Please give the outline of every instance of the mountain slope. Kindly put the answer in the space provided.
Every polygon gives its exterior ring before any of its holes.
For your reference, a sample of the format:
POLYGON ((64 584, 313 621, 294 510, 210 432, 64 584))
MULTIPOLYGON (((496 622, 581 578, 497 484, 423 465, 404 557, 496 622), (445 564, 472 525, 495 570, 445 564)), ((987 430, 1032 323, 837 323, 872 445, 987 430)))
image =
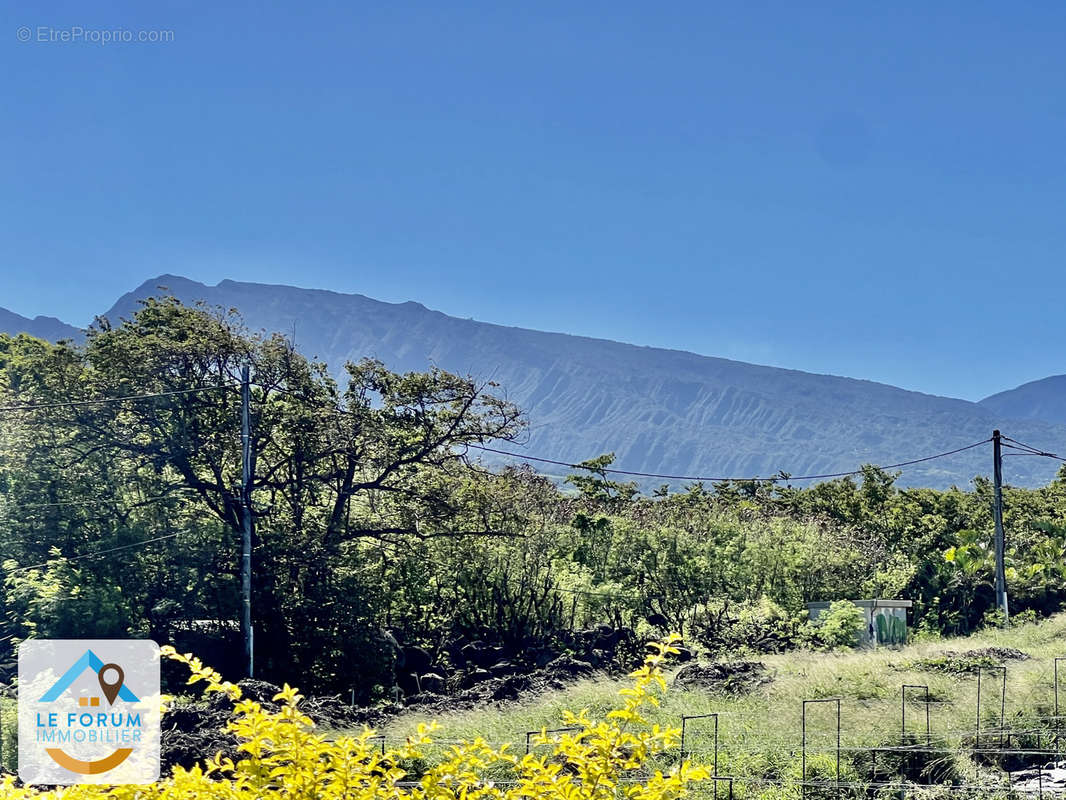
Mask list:
POLYGON ((1066 425, 1066 375, 1057 375, 1024 384, 1014 389, 995 394, 980 401, 980 405, 998 414, 1021 419, 1037 419, 1066 425))
MULTIPOLYGON (((1049 448, 1066 449, 1066 427, 1037 420, 1014 421, 998 410, 962 400, 932 396, 871 382, 760 366, 689 353, 502 326, 450 317, 413 302, 391 305, 362 296, 224 280, 215 287, 164 274, 122 297, 105 315, 114 322, 135 312, 139 298, 167 292, 188 303, 201 299, 212 305, 240 308, 250 328, 293 334, 301 352, 323 359, 337 375, 345 361, 373 355, 395 370, 419 370, 431 365, 496 381, 507 396, 527 411, 531 425, 529 443, 521 451, 564 461, 580 460, 611 450, 617 454, 616 467, 638 471, 707 476, 772 475, 783 469, 795 475, 848 471, 865 462, 887 464, 946 450, 987 438, 995 426, 1016 438, 1049 448)), ((913 466, 900 481, 910 485, 947 486, 990 471, 990 448, 983 448, 913 466)), ((1012 459, 1005 480, 1021 485, 1047 482, 1056 473, 1055 463, 1041 459, 1012 459)))
POLYGON ((54 341, 62 339, 69 339, 80 340, 83 335, 82 331, 53 317, 38 316, 32 319, 27 318, 0 307, 0 332, 11 334, 26 333, 38 338, 54 341))

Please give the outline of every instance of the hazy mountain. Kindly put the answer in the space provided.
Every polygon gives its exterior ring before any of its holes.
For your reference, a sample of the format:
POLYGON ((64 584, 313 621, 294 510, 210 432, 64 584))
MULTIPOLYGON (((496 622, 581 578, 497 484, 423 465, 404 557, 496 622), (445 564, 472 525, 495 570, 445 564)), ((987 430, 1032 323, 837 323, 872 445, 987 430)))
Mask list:
POLYGON ((53 317, 38 316, 33 319, 26 318, 0 307, 0 332, 12 334, 27 333, 36 337, 52 341, 57 341, 61 339, 81 339, 82 331, 53 317))
POLYGON ((998 393, 980 401, 981 405, 998 414, 1019 419, 1039 419, 1066 425, 1066 375, 1057 375, 1024 384, 1014 389, 998 393))
MULTIPOLYGON (((389 304, 362 296, 225 280, 213 287, 166 274, 121 297, 104 315, 114 322, 135 312, 139 298, 169 292, 184 301, 239 308, 250 327, 292 335, 302 353, 325 360, 337 375, 346 361, 374 355, 395 370, 423 370, 430 364, 497 382, 501 391, 526 410, 531 426, 528 444, 504 448, 571 462, 614 450, 618 468, 675 475, 726 476, 772 475, 783 469, 796 476, 853 470, 862 463, 892 464, 944 451, 987 438, 996 426, 1012 437, 1044 448, 1066 450, 1066 416, 1059 414, 1060 425, 1037 419, 1013 406, 999 407, 989 399, 980 404, 908 391, 879 383, 755 365, 683 352, 497 325, 450 317, 413 302, 389 304)), ((931 486, 964 485, 976 474, 990 474, 991 445, 907 468, 900 483, 931 486)), ((1043 458, 1010 459, 1004 479, 1019 485, 1043 484, 1055 475, 1057 463, 1043 458)))
MULTIPOLYGON (((966 401, 933 396, 872 382, 755 365, 683 352, 497 325, 450 317, 413 302, 389 304, 362 296, 224 280, 213 287, 166 274, 122 297, 105 315, 113 321, 133 314, 137 299, 159 293, 159 285, 186 302, 201 300, 213 305, 239 308, 251 327, 294 335, 299 350, 327 362, 336 375, 345 361, 373 355, 395 370, 420 370, 432 365, 497 381, 506 395, 527 411, 532 431, 523 452, 569 462, 614 450, 619 468, 677 475, 718 476, 827 473, 853 469, 863 462, 888 464, 932 454, 984 439, 997 427, 1016 438, 1046 447, 1066 449, 1066 426, 1035 420, 1011 421, 1011 414, 966 401)), ((964 485, 976 474, 990 473, 990 446, 912 467, 901 481, 913 485, 964 485)), ((1012 459, 1005 479, 1018 484, 1044 483, 1056 474, 1056 463, 1042 459, 1012 459)))

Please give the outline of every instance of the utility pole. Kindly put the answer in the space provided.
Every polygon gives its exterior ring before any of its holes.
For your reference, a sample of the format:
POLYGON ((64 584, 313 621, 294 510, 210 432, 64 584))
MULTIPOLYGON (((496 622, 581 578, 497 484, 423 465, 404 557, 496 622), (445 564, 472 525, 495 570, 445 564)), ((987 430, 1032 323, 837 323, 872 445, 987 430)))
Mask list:
POLYGON ((253 632, 251 616, 251 546, 252 524, 251 494, 252 482, 250 423, 250 367, 246 364, 242 368, 241 399, 241 416, 242 472, 241 495, 242 523, 242 550, 241 563, 242 585, 242 619, 241 624, 244 641, 247 678, 253 677, 253 632))
POLYGON ((994 479, 994 499, 993 508, 995 539, 995 590, 997 607, 1002 611, 1004 628, 1008 625, 1008 605, 1004 565, 1005 552, 1004 533, 1002 515, 1002 463, 1001 434, 998 429, 993 431, 994 479))

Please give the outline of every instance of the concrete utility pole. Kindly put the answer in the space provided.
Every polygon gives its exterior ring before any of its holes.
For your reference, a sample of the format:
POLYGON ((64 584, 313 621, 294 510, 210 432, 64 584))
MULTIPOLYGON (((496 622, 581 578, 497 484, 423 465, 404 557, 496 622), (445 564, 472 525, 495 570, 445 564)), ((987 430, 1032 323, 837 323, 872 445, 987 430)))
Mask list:
POLYGON ((246 364, 242 367, 241 406, 242 479, 241 488, 242 530, 242 550, 241 563, 242 585, 242 619, 241 624, 244 641, 247 677, 253 677, 253 632, 251 616, 251 552, 252 518, 251 500, 252 478, 250 424, 250 367, 246 364))
POLYGON ((1004 562, 1005 552, 1004 533, 1002 515, 1002 455, 1000 430, 993 430, 994 480, 994 501, 993 508, 995 539, 995 590, 997 607, 1002 611, 1004 628, 1008 625, 1008 605, 1004 562))

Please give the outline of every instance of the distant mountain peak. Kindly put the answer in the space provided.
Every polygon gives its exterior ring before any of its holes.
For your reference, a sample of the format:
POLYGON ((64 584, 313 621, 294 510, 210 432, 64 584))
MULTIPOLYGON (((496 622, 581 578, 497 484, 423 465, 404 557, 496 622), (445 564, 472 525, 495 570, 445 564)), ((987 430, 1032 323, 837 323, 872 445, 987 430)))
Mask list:
POLYGON ((82 330, 68 324, 54 317, 38 315, 32 319, 17 314, 6 309, 0 308, 0 332, 5 332, 13 335, 19 333, 26 333, 32 336, 52 341, 57 341, 66 339, 79 340, 85 335, 82 330))
POLYGON ((1066 373, 1028 382, 1013 389, 992 395, 980 401, 981 405, 998 413, 1021 419, 1037 419, 1066 425, 1066 373))

